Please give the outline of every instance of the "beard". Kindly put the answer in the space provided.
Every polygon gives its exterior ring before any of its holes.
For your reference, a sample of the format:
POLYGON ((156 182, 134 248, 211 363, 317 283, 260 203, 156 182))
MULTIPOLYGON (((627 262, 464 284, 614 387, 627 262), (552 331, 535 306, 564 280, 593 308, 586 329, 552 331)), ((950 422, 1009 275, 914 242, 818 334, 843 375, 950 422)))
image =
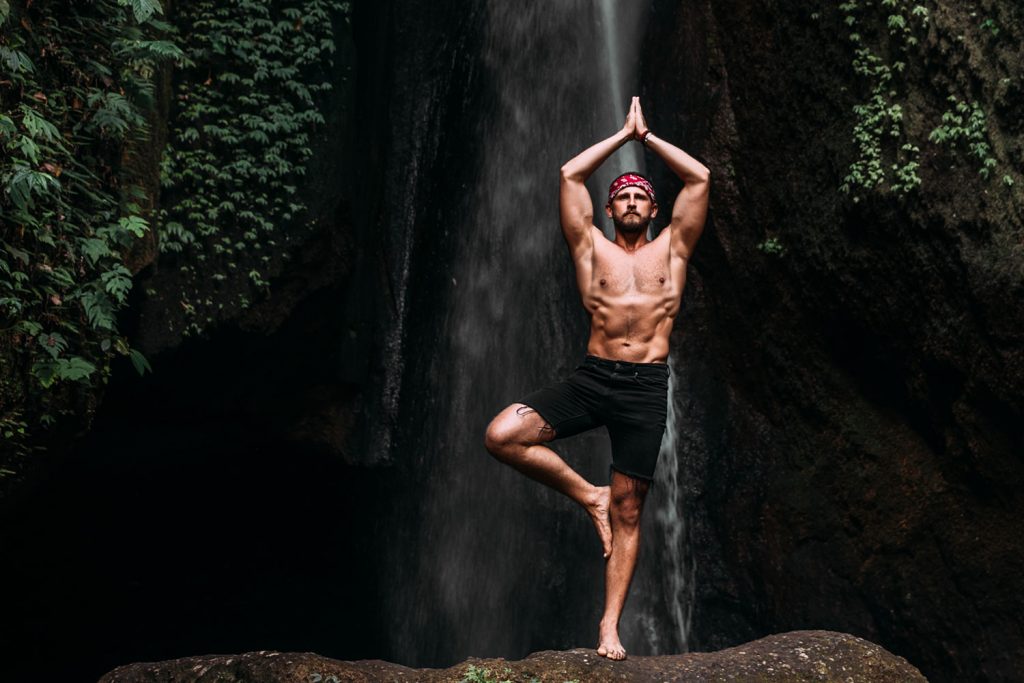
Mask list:
POLYGON ((625 214, 620 218, 613 216, 612 218, 616 231, 630 235, 645 231, 650 223, 650 219, 644 220, 637 214, 625 214))

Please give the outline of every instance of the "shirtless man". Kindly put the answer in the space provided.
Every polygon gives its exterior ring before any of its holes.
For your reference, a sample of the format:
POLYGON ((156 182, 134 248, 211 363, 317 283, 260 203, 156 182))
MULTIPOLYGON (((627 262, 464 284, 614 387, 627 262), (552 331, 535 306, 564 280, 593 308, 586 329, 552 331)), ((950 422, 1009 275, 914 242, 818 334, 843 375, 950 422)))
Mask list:
POLYGON ((640 538, 639 520, 644 500, 653 476, 666 421, 669 339, 684 288, 687 263, 705 224, 709 187, 709 170, 682 150, 649 132, 638 99, 634 97, 623 129, 587 149, 561 167, 560 222, 573 259, 582 302, 590 315, 591 329, 586 358, 567 380, 541 389, 502 410, 487 428, 486 447, 495 457, 574 500, 588 512, 600 537, 606 563, 605 610, 599 626, 598 654, 619 661, 627 656, 618 636, 618 624, 636 563, 640 538), (615 225, 615 241, 609 241, 593 223, 593 206, 584 182, 617 148, 635 139, 659 155, 685 184, 673 205, 670 227, 649 241, 646 228, 659 211, 652 186, 642 175, 627 173, 612 182, 605 212, 615 225), (545 443, 603 425, 607 425, 612 445, 611 486, 594 486, 574 471, 545 443))

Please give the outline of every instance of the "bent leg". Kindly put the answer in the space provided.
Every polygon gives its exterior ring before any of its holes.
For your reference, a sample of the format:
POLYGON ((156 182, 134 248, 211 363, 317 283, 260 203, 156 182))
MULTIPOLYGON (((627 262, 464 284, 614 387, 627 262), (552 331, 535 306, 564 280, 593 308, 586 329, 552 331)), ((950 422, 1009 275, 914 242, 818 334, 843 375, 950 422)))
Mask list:
POLYGON ((611 484, 611 504, 610 515, 613 537, 613 551, 606 565, 606 581, 605 610, 600 623, 598 654, 617 660, 626 659, 626 653, 618 636, 618 624, 637 561, 640 541, 640 516, 650 482, 614 471, 611 484))
POLYGON ((520 402, 507 407, 493 419, 486 431, 485 442, 486 448, 494 457, 536 480, 562 493, 585 508, 592 519, 602 544, 604 556, 608 557, 612 550, 611 538, 612 532, 608 516, 610 488, 593 486, 571 468, 558 454, 543 444, 556 436, 554 429, 534 410, 520 402))

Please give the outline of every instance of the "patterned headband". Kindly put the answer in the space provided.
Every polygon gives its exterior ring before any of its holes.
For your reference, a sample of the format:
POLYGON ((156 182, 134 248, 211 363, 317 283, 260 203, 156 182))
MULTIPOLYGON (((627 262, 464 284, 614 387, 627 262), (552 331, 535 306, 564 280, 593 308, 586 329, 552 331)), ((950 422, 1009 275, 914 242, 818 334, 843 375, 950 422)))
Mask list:
POLYGON ((638 187, 644 190, 648 194, 651 199, 652 203, 656 203, 655 193, 651 184, 643 177, 637 174, 631 173, 626 173, 615 179, 610 185, 609 190, 608 202, 611 203, 618 192, 627 187, 638 187))

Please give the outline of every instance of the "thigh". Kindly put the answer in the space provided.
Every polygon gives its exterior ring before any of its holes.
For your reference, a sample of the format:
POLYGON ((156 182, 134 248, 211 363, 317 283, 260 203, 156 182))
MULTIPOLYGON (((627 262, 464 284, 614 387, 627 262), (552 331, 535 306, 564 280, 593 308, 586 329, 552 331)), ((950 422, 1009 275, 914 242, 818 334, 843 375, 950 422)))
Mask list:
POLYGON ((630 476, 649 480, 653 478, 666 426, 667 412, 667 379, 653 379, 641 377, 622 387, 616 393, 617 413, 607 422, 612 447, 613 469, 630 476))
POLYGON ((568 379, 547 386, 533 392, 522 398, 519 403, 534 411, 542 417, 555 432, 554 438, 568 437, 604 424, 600 417, 599 407, 602 395, 601 388, 597 381, 578 368, 568 379))
POLYGON ((547 442, 555 438, 555 432, 551 425, 534 409, 522 403, 513 403, 501 411, 493 420, 488 429, 488 438, 504 443, 530 444, 547 442))
POLYGON ((649 481, 653 479, 666 427, 664 421, 641 425, 608 424, 608 429, 611 442, 612 456, 612 470, 635 478, 649 481))

